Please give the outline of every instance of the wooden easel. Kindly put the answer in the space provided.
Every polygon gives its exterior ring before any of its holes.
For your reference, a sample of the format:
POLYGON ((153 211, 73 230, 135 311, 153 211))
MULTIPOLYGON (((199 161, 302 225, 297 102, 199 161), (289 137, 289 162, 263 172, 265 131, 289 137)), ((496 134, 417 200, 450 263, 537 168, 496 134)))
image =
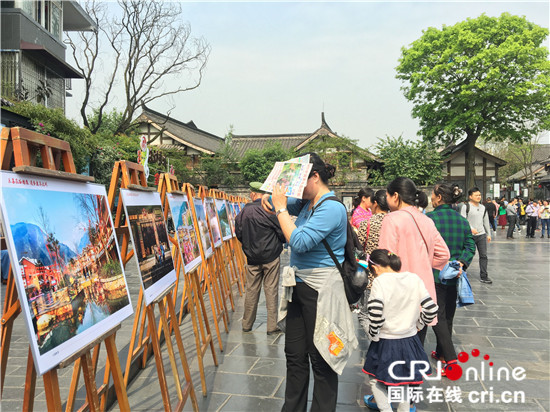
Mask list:
MULTIPOLYGON (((69 143, 22 128, 3 128, 1 134, 2 170, 9 170, 12 162, 15 166, 12 171, 83 182, 93 181, 93 177, 77 175, 69 143), (40 153, 43 167, 36 167, 38 153, 40 153), (65 171, 60 171, 61 165, 65 171)), ((113 378, 117 398, 122 411, 130 409, 115 342, 115 335, 120 325, 114 328, 100 336, 93 342, 43 375, 46 399, 48 410, 61 411, 61 401, 57 370, 74 363, 78 378, 81 364, 86 391, 87 405, 91 411, 97 411, 105 407, 104 398, 99 404, 99 395, 103 392, 97 391, 95 375, 96 371, 90 352, 93 348, 104 342, 107 350, 108 362, 111 366, 109 370, 113 378)), ((2 319, 2 345, 1 352, 2 366, 1 370, 2 392, 13 325, 14 320, 21 311, 15 287, 14 274, 10 265, 7 293, 2 319)), ((32 358, 32 353, 29 347, 23 406, 24 411, 33 411, 36 382, 36 372, 32 358)), ((69 398, 67 406, 72 405, 69 398)))
MULTIPOLYGON (((222 262, 226 262, 228 264, 223 264, 223 269, 227 268, 226 274, 226 279, 230 289, 232 290, 233 285, 237 284, 237 289, 241 297, 244 290, 244 284, 241 280, 239 270, 233 256, 230 245, 232 238, 222 242, 220 253, 222 262)), ((211 189, 209 193, 212 198, 226 201, 228 197, 225 193, 215 189, 211 189)), ((220 221, 219 214, 218 216, 218 221, 220 221)), ((227 214, 229 214, 229 210, 227 210, 227 214)))
MULTIPOLYGON (((220 349, 223 353, 223 344, 221 338, 219 327, 219 321, 223 320, 226 332, 228 332, 227 312, 223 303, 219 286, 215 278, 211 262, 213 255, 206 259, 206 253, 200 240, 199 242, 202 260, 198 268, 199 274, 198 282, 199 284, 198 293, 208 292, 214 323, 220 349)), ((199 239, 200 237, 200 230, 196 216, 197 216, 194 205, 195 191, 192 185, 188 184, 184 184, 181 189, 186 193, 189 200, 189 205, 193 213, 195 230, 199 239)))
MULTIPOLYGON (((239 269, 239 273, 241 274, 243 284, 246 284, 245 278, 245 267, 246 261, 244 253, 242 249, 242 245, 235 236, 231 240, 231 248, 237 261, 239 269)), ((247 200, 243 198, 235 196, 231 196, 230 201, 237 203, 242 202, 246 204, 247 200)))
MULTIPOLYGON (((177 277, 179 282, 179 274, 182 269, 184 273, 184 284, 181 302, 179 322, 172 321, 171 326, 177 326, 182 323, 185 307, 187 307, 191 317, 196 346, 199 371, 201 379, 201 387, 203 396, 207 397, 207 387, 203 361, 206 351, 210 348, 214 364, 218 367, 218 361, 216 355, 209 322, 197 273, 197 267, 189 272, 191 273, 185 273, 184 266, 184 262, 177 238, 171 240, 175 253, 177 277)), ((165 217, 169 206, 166 193, 183 194, 184 192, 178 190, 177 179, 172 175, 167 173, 160 176, 158 190, 161 194, 165 210, 165 217)), ((195 231, 197 230, 196 219, 197 218, 193 217, 195 231)), ((193 210, 190 205, 190 212, 193 213, 193 210)), ((177 217, 173 217, 175 222, 177 217)), ((190 203, 193 201, 188 199, 190 203)))
MULTIPOLYGON (((168 321, 169 316, 173 321, 177 320, 175 309, 173 292, 174 286, 171 286, 152 302, 146 306, 142 288, 140 289, 126 366, 124 381, 128 382, 131 363, 143 350, 142 366, 145 366, 149 339, 152 345, 164 408, 167 412, 172 410, 160 345, 161 330, 164 335, 177 394, 179 400, 174 410, 181 411, 190 395, 194 411, 198 411, 198 405, 195 393, 179 327, 170 328, 168 321), (181 363, 185 378, 185 383, 182 388, 172 340, 172 331, 175 337, 181 363), (156 305, 159 310, 159 327, 157 332, 155 310, 156 305), (145 323, 147 318, 147 332, 144 339, 145 323)), ((112 208, 117 189, 125 188, 135 190, 154 191, 154 188, 147 187, 143 166, 138 164, 126 161, 119 161, 115 163, 109 191, 109 203, 112 208)), ((127 253, 129 238, 128 220, 125 216, 125 222, 121 225, 123 208, 122 199, 119 192, 119 199, 116 212, 115 227, 120 228, 120 232, 123 237, 123 261, 128 262, 133 253, 127 253)))

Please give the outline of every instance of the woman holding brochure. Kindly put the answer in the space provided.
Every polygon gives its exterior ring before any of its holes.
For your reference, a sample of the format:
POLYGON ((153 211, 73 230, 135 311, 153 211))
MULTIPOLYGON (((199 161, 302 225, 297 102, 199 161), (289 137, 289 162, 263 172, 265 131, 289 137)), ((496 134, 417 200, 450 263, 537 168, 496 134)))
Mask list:
POLYGON ((346 242, 347 218, 345 206, 334 198, 334 193, 328 189, 328 180, 334 176, 335 167, 324 163, 316 153, 309 153, 309 160, 312 165, 303 194, 303 199, 286 198, 286 188, 279 184, 274 188, 272 196, 264 195, 262 203, 267 211, 275 212, 284 235, 291 248, 290 267, 285 267, 282 275, 284 288, 279 309, 279 327, 285 331, 285 351, 287 362, 287 372, 284 411, 306 411, 309 379, 310 360, 314 376, 314 387, 311 411, 335 411, 338 389, 338 378, 351 354, 357 346, 352 316, 347 302, 341 277, 329 253, 322 242, 325 238, 340 264, 344 261, 344 247, 346 242), (290 215, 294 215, 298 218, 293 222, 290 215))

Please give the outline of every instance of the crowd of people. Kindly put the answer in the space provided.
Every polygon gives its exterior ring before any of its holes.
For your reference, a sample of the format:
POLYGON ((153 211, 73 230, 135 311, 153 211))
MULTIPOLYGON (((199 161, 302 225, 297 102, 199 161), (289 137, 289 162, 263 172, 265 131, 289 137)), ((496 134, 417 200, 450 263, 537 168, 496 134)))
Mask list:
MULTIPOLYGON (((525 222, 527 237, 533 237, 539 221, 542 227, 541 235, 549 236, 550 208, 547 201, 540 202, 516 200, 482 203, 481 191, 474 187, 467 191, 467 200, 459 186, 446 183, 436 184, 431 194, 431 209, 427 211, 430 199, 410 178, 398 177, 388 184, 385 190, 361 189, 354 200, 354 209, 348 219, 346 208, 329 188, 329 179, 334 176, 335 168, 310 152, 311 171, 301 199, 287 198, 284 186, 276 186, 271 194, 253 195, 256 210, 263 207, 275 249, 281 250, 280 242, 286 242, 291 249, 290 265, 282 270, 282 293, 276 315, 272 297, 276 293, 271 287, 268 312, 268 331, 284 332, 287 373, 283 411, 305 411, 307 407, 310 366, 313 373, 312 411, 336 410, 339 376, 358 343, 353 318, 340 270, 346 259, 350 232, 357 236, 355 245, 366 253, 369 280, 359 305, 359 323, 371 341, 363 368, 373 393, 364 397, 365 405, 374 410, 391 411, 387 386, 416 386, 422 383, 424 374, 418 367, 418 361, 429 362, 424 343, 429 325, 434 329, 436 346, 430 354, 441 366, 442 377, 458 361, 452 334, 457 298, 469 293, 466 271, 478 251, 480 282, 489 285, 487 247, 498 227, 508 226, 508 237, 512 238, 515 230, 521 230, 521 222, 525 222), (277 330, 272 319, 277 315, 277 330)), ((242 331, 250 332, 255 316, 256 306, 246 303, 242 331)), ((415 404, 406 399, 398 404, 398 411, 415 411, 415 404)), ((250 272, 248 282, 257 285, 262 271, 250 272)), ((250 225, 250 235, 242 243, 254 244, 255 229, 250 225)), ((260 287, 254 289, 253 301, 257 302, 260 287)), ((260 262, 247 254, 250 266, 260 262)), ((256 221, 254 225, 268 227, 256 221)))

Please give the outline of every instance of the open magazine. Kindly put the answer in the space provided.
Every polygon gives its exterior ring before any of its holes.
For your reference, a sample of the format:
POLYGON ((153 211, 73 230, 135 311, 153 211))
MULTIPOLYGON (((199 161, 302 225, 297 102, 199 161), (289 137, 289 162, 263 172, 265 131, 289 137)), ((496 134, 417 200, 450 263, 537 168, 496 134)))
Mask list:
POLYGON ((305 155, 305 156, 294 158, 284 162, 276 162, 271 172, 261 187, 261 190, 268 192, 272 192, 274 188, 277 184, 281 184, 286 187, 286 196, 297 198, 302 198, 303 191, 306 185, 312 166, 312 165, 309 161, 309 155, 305 155))

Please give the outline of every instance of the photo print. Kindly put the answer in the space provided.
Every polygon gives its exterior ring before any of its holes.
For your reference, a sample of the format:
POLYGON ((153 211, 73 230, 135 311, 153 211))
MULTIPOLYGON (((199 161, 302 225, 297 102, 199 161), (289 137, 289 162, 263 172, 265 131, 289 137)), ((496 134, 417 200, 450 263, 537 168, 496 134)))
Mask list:
POLYGON ((224 241, 229 240, 232 236, 232 232, 229 220, 228 208, 227 203, 224 199, 215 199, 216 207, 219 219, 220 227, 222 235, 222 240, 224 241))
POLYGON ((200 264, 202 260, 200 252, 200 248, 198 238, 195 229, 193 216, 188 199, 186 195, 167 193, 168 202, 169 204, 181 253, 184 261, 184 269, 187 274, 200 264))
POLYGON ((152 302, 176 281, 176 276, 169 240, 159 193, 121 189, 120 191, 130 227, 130 233, 137 261, 146 304, 148 305, 152 302))
POLYGON ((205 210, 207 215, 214 244, 214 247, 218 247, 221 246, 222 242, 220 231, 220 227, 215 203, 213 198, 208 197, 204 199, 205 210))
POLYGON ((1 206, 6 238, 22 312, 29 334, 31 348, 37 372, 41 375, 55 367, 63 360, 74 354, 117 325, 133 313, 128 289, 104 186, 1 171, 1 206))
POLYGON ((213 249, 212 242, 210 237, 206 215, 205 208, 201 199, 199 198, 193 198, 194 206, 197 222, 199 233, 203 247, 204 254, 205 254, 204 258, 207 259, 213 254, 213 249))

